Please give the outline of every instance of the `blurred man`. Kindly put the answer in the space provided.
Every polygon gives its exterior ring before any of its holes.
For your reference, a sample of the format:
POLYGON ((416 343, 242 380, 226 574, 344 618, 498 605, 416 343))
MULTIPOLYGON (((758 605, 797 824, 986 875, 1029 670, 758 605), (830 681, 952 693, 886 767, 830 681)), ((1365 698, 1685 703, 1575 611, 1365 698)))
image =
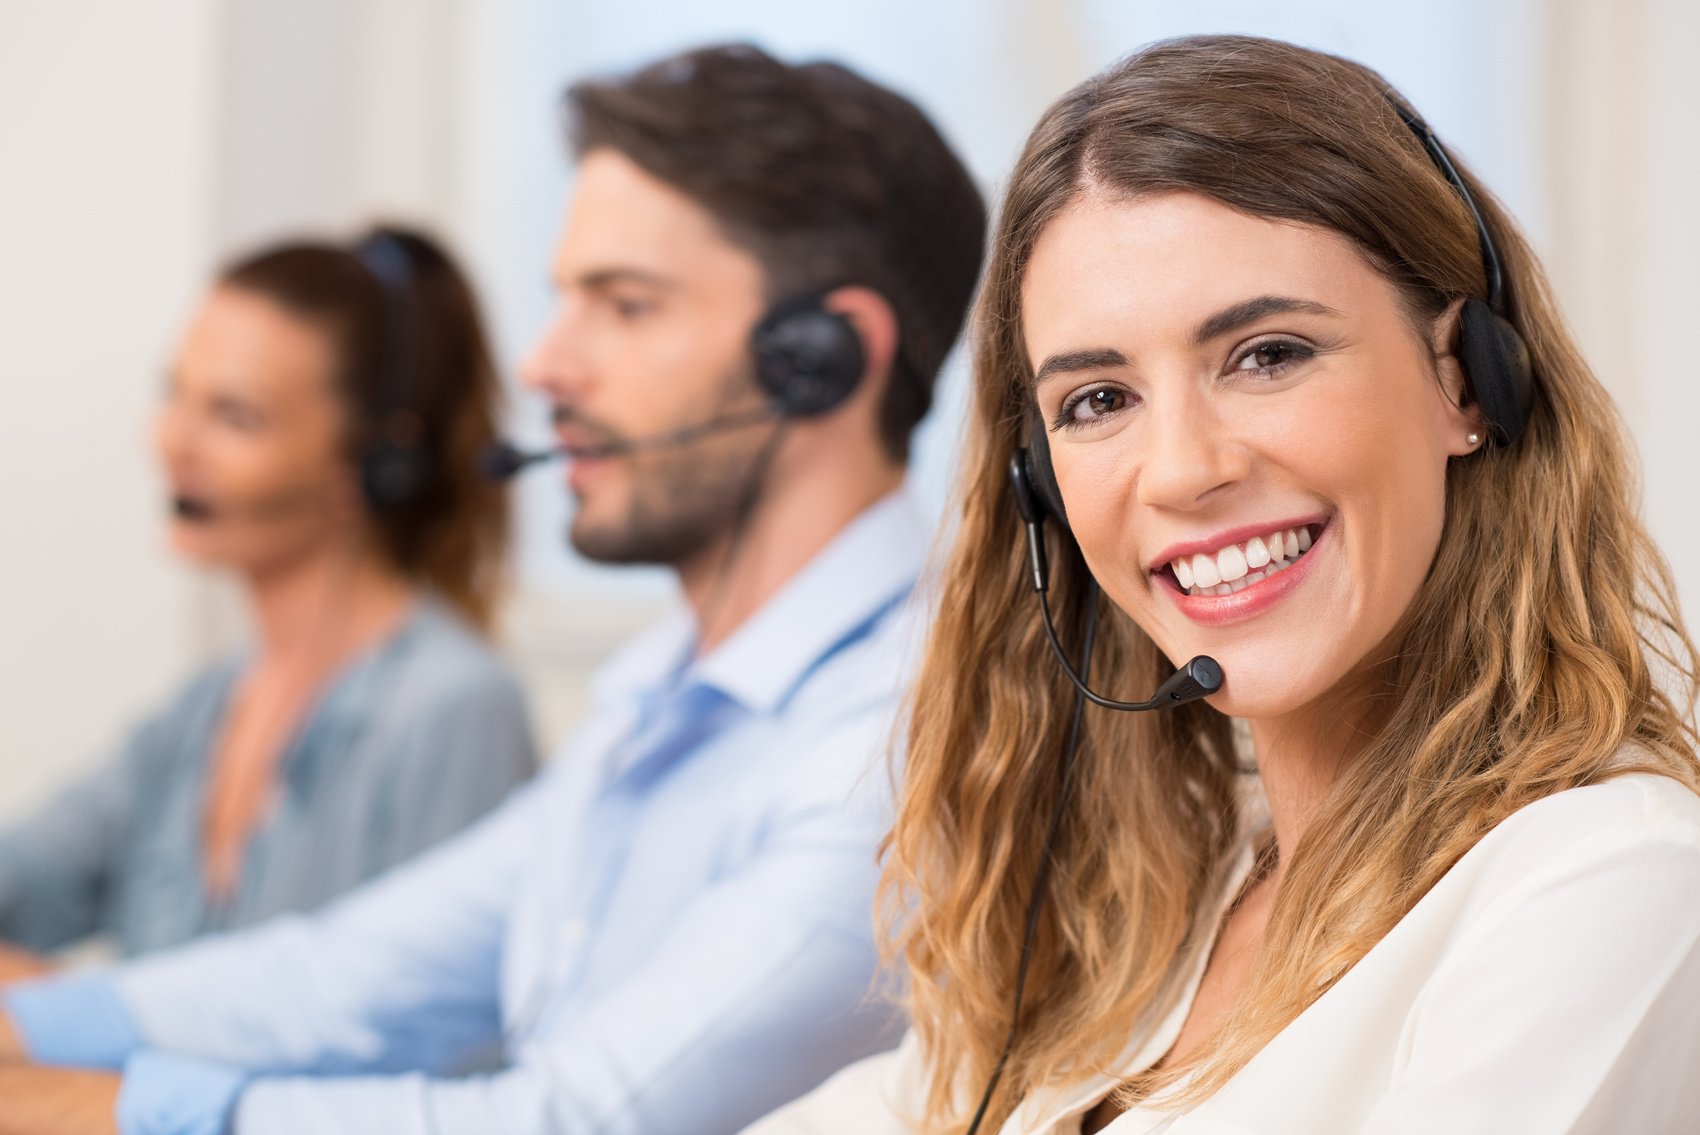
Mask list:
POLYGON ((930 404, 934 377, 958 331, 979 269, 985 209, 967 173, 919 110, 836 65, 786 66, 749 47, 682 54, 620 81, 582 85, 569 93, 580 172, 555 261, 560 308, 528 364, 527 383, 551 400, 577 506, 570 537, 581 553, 604 562, 664 564, 677 574, 686 604, 678 618, 627 647, 595 679, 592 711, 544 777, 460 839, 325 911, 101 973, 10 989, 0 1042, 14 1057, 119 1075, 13 1063, 0 1068, 0 1129, 264 1133, 713 1132, 734 1130, 893 1037, 892 1011, 868 995, 875 957, 870 921, 876 846, 887 822, 883 769, 912 627, 900 617, 926 538, 900 492, 911 432, 930 404), (497 1072, 457 1076, 490 1051, 501 1053, 497 1072))

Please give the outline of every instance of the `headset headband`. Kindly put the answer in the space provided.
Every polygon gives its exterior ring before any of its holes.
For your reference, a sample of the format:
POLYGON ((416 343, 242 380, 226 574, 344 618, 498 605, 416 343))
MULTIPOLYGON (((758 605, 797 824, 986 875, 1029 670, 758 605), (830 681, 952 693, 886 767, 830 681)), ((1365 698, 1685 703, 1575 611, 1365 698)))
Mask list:
POLYGON ((1461 197, 1473 220, 1479 240, 1488 286, 1487 302, 1496 313, 1503 314, 1503 271, 1499 254, 1475 199, 1444 148, 1425 121, 1388 93, 1387 98, 1402 120, 1423 145, 1436 166, 1461 197))

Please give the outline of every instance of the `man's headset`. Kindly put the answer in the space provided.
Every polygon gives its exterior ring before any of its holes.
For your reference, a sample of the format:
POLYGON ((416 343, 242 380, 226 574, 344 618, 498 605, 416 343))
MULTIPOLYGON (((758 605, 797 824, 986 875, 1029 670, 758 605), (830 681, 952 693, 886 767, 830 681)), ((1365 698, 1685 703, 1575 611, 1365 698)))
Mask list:
POLYGON ((749 341, 756 381, 764 396, 764 407, 752 413, 718 416, 666 433, 616 441, 580 450, 559 446, 528 452, 502 441, 490 445, 480 459, 481 469, 491 479, 506 480, 530 465, 566 456, 595 457, 616 456, 644 449, 678 447, 722 431, 770 420, 794 420, 824 415, 844 404, 859 386, 867 360, 862 340, 847 316, 824 307, 824 298, 835 288, 794 295, 772 305, 752 330, 749 341))
MULTIPOLYGON (((1082 726, 1081 715, 1085 702, 1116 710, 1137 711, 1170 708, 1216 692, 1224 681, 1220 665, 1206 656, 1196 657, 1170 677, 1151 698, 1141 702, 1116 701, 1088 688, 1091 647, 1095 631, 1098 588, 1088 576, 1087 617, 1079 665, 1071 663, 1057 635, 1048 603, 1049 568, 1042 529, 1050 521, 1066 536, 1072 535, 1053 467, 1044 419, 1035 411, 1029 415, 1027 446, 1015 449, 1009 468, 1013 499, 1024 526, 1032 581, 1051 649, 1077 693, 1074 717, 1061 764, 1062 787, 1044 844, 1027 911, 1027 924, 1016 972, 1010 1028, 1004 1048, 990 1076, 966 1135, 977 1134, 1014 1046, 1028 967, 1051 865, 1051 853, 1068 796, 1082 726)), ((1461 307, 1458 334, 1458 358, 1492 436, 1507 446, 1521 438, 1532 412, 1534 393, 1533 371, 1526 342, 1506 316, 1503 267, 1500 255, 1473 195, 1431 129, 1415 113, 1388 94, 1388 100, 1465 204, 1477 230, 1487 282, 1487 298, 1467 297, 1461 307)))

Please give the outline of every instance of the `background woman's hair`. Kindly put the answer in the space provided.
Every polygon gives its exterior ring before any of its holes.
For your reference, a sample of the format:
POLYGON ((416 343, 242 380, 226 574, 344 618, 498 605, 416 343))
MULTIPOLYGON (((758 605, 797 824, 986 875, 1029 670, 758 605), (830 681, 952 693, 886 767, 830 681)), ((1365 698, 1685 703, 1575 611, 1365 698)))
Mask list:
MULTIPOLYGON (((382 229, 407 255, 411 280, 413 350, 401 353, 416 364, 406 380, 406 411, 415 417, 427 471, 420 491, 402 504, 373 510, 370 517, 383 552, 398 571, 438 592, 474 624, 487 630, 503 579, 509 520, 506 493, 478 472, 478 455, 497 435, 496 418, 501 389, 472 287, 444 249, 424 234, 396 229, 382 229)), ((347 453, 352 461, 384 435, 398 395, 384 373, 385 336, 393 335, 382 285, 358 256, 358 246, 302 242, 274 246, 239 260, 221 273, 221 284, 267 298, 322 329, 331 342, 336 360, 335 384, 348 412, 347 453)))
MULTIPOLYGON (((961 1131, 1004 1042, 1028 890, 1058 783, 1057 759, 1073 696, 1041 634, 1004 469, 1032 411, 1019 291, 1035 241, 1052 218, 1083 194, 1125 199, 1173 191, 1198 193, 1249 214, 1343 233, 1397 289, 1417 334, 1459 296, 1486 294, 1482 257, 1468 212, 1388 101, 1389 85, 1365 66, 1278 42, 1242 37, 1196 37, 1156 44, 1065 95, 1038 123, 1008 184, 979 311, 972 435, 960 490, 963 522, 941 591, 952 597, 937 620, 913 701, 903 801, 890 839, 884 891, 892 948, 909 966, 914 1020, 931 1063, 928 1130, 961 1131)), ((1239 1010, 1192 1063, 1135 1079, 1129 1097, 1190 1077, 1187 1098, 1210 1094, 1355 963, 1494 825, 1535 799, 1633 770, 1658 770, 1695 785, 1696 655, 1680 619, 1668 570, 1638 519, 1636 486, 1617 413, 1564 327, 1532 251, 1497 202, 1464 171, 1507 266, 1508 315, 1530 344, 1538 393, 1533 418, 1522 441, 1450 463, 1444 533, 1428 575, 1393 639, 1393 656, 1353 706, 1378 725, 1291 853, 1258 963, 1239 1010)), ((1176 1003, 1177 958, 1208 946, 1216 927, 1205 924, 1235 842, 1238 768, 1228 719, 1198 702, 1165 715, 1090 714, 1033 963, 1019 1039, 986 1123, 993 1130, 1027 1090, 1104 1068, 1176 1003)), ((1110 690, 1152 689, 1170 665, 1131 620, 1108 608, 1095 667, 1110 690)), ((1085 576, 1078 548, 1051 532, 1061 625, 1078 627, 1085 576)))

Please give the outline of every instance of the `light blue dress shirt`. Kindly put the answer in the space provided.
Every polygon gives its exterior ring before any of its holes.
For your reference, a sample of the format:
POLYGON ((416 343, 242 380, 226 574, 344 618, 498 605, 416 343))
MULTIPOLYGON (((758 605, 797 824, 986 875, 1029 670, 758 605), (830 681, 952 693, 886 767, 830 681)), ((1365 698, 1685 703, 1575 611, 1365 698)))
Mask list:
POLYGON ((896 1043, 900 1015, 872 986, 877 961, 871 918, 878 843, 889 823, 894 715, 921 627, 907 602, 926 539, 910 503, 896 495, 870 508, 719 648, 693 660, 694 626, 682 616, 626 648, 597 678, 591 714, 542 777, 477 827, 311 918, 296 917, 98 974, 12 988, 5 1002, 31 1055, 46 1062, 126 1068, 119 1123, 126 1135, 222 1132, 233 1115, 238 1135, 690 1133, 734 1132, 853 1059, 896 1043), (470 1060, 500 1051, 498 1071, 463 1076, 470 1060))

